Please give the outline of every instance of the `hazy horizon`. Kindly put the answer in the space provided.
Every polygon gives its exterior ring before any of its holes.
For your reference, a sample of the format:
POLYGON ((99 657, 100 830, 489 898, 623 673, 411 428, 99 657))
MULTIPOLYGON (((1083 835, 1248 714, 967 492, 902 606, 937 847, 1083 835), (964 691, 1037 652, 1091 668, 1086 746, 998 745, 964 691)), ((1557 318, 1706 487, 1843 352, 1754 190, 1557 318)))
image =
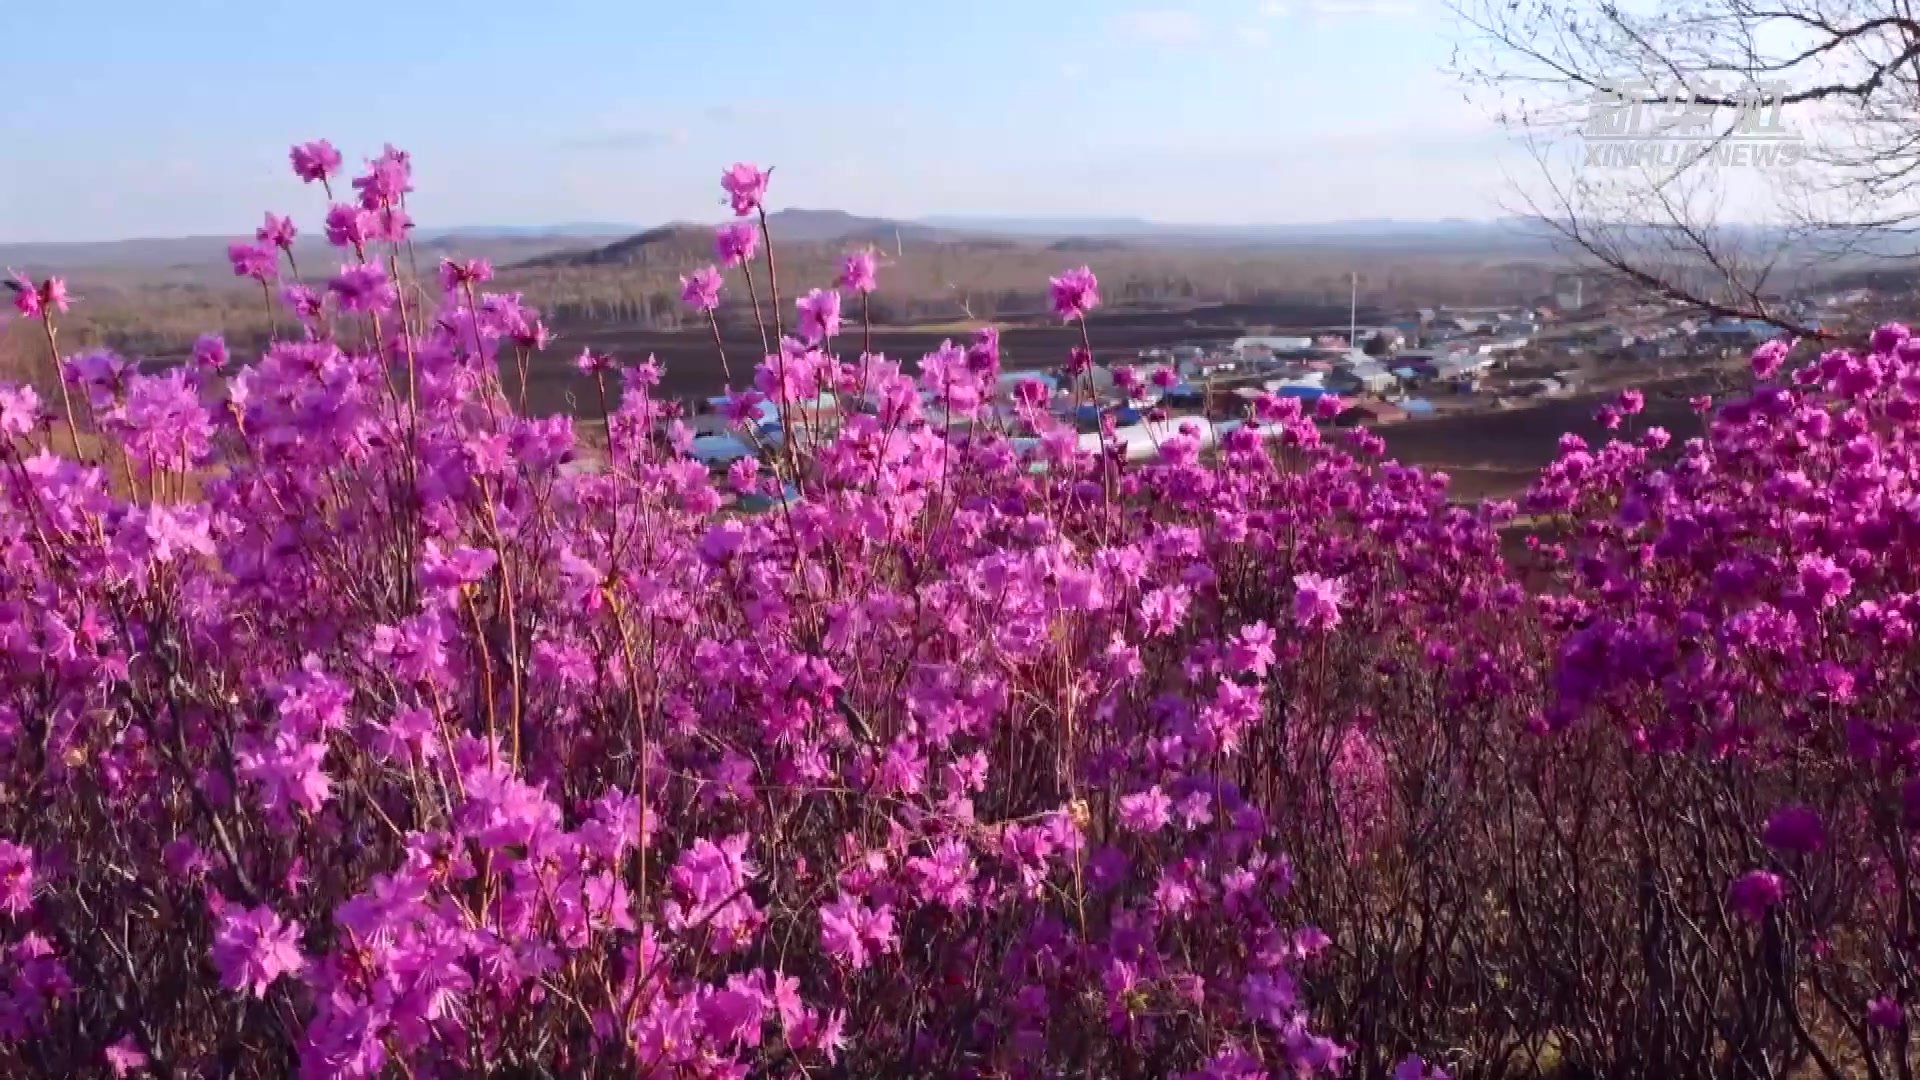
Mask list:
MULTIPOLYGON (((1060 237, 1082 228, 1088 236, 1105 236, 1099 228, 1117 226, 1175 238, 1188 229, 1196 236, 1214 236, 1236 229, 1336 232, 1345 226, 1364 231, 1418 230, 1438 227, 1489 228, 1518 223, 1523 219, 1502 215, 1473 218, 1457 216, 1426 218, 1378 216, 1302 221, 1193 222, 1158 220, 1134 215, 1029 215, 956 212, 942 212, 916 217, 885 217, 837 207, 786 207, 773 204, 768 213, 846 214, 856 219, 882 220, 914 226, 955 231, 1002 232, 1013 237, 1028 229, 1034 237, 1060 237), (1052 226, 1072 227, 1065 232, 1053 230, 1052 226)), ((416 222, 416 234, 424 236, 501 235, 598 237, 633 234, 662 228, 718 226, 733 218, 721 213, 704 218, 650 222, 573 220, 527 221, 416 222)), ((0 247, 76 246, 233 240, 252 230, 250 226, 229 232, 23 240, 0 237, 0 247)), ((314 230, 303 229, 301 242, 318 235, 317 224, 314 230)), ((1110 234, 1124 239, 1125 233, 1110 234)))

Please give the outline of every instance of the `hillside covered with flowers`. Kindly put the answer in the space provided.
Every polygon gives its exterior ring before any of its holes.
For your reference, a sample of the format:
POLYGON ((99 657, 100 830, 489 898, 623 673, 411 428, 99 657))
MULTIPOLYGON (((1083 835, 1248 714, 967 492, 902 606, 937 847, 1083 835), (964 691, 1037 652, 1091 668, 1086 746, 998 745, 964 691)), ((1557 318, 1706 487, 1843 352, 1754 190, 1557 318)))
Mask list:
MULTIPOLYGON (((1914 1076, 1910 1023, 1920 994, 1920 660, 1920 341, 1889 325, 1864 349, 1796 359, 1782 343, 1756 353, 1752 395, 1715 406, 1707 437, 1682 443, 1636 424, 1637 394, 1609 408, 1615 442, 1567 441, 1522 505, 1451 505, 1444 477, 1393 463, 1367 431, 1329 433, 1295 400, 1265 397, 1229 429, 1174 433, 1142 464, 1049 429, 1042 387, 1015 394, 1036 437, 1016 442, 988 410, 1001 369, 991 331, 917 360, 862 354, 859 312, 885 271, 854 251, 836 283, 784 283, 763 226, 767 172, 740 164, 722 180, 738 222, 718 234, 714 267, 688 267, 684 300, 700 314, 744 292, 762 315, 764 355, 727 358, 737 419, 774 402, 786 437, 720 478, 681 453, 688 439, 646 360, 583 353, 595 437, 523 410, 528 358, 549 332, 479 261, 412 265, 409 158, 389 148, 348 184, 330 144, 292 151, 340 266, 293 265, 294 221, 274 215, 230 256, 281 330, 257 358, 203 337, 190 365, 154 371, 112 354, 62 352, 63 283, 20 276, 12 295, 64 375, 57 388, 0 390, 0 1075, 308 1076, 1619 1077, 1914 1076), (826 392, 868 404, 830 428, 796 407, 826 392), (724 495, 799 491, 745 516, 724 495), (1525 557, 1503 556, 1503 535, 1525 514, 1525 557)), ((1098 318, 1099 281, 1083 267, 1050 284, 1063 320, 1098 318)))

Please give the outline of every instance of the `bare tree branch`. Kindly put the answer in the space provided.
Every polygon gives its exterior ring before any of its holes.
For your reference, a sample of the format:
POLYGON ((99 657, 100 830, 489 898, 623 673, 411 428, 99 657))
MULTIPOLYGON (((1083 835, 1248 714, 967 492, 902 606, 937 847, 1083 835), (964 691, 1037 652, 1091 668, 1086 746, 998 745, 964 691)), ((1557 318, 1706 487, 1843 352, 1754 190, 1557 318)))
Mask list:
POLYGON ((1775 294, 1848 268, 1920 256, 1920 26, 1909 0, 1684 0, 1679 5, 1627 5, 1615 0, 1459 0, 1454 10, 1469 31, 1455 55, 1455 72, 1496 106, 1500 121, 1534 147, 1541 177, 1524 199, 1535 217, 1582 261, 1647 294, 1727 317, 1758 319, 1800 336, 1825 337, 1775 294), (1633 109, 1679 109, 1679 118, 1638 133, 1648 151, 1638 170, 1594 152, 1593 106, 1606 99, 1633 109), (1760 104, 1784 126, 1758 135, 1748 125, 1760 104), (1764 137, 1787 151, 1742 158, 1742 145, 1764 137), (1789 168, 1731 167, 1759 160, 1789 168), (1587 147, 1584 161, 1563 151, 1587 147))

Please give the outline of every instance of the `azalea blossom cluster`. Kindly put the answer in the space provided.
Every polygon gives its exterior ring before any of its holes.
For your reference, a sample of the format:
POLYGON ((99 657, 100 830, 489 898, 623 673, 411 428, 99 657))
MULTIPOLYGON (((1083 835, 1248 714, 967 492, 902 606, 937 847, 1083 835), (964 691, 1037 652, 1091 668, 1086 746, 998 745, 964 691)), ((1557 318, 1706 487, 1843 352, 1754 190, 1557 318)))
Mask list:
MULTIPOLYGON (((1296 879, 1269 813, 1238 778, 1283 624, 1238 619, 1218 642, 1190 631, 1227 613, 1218 583, 1244 566, 1254 506, 1280 503, 1278 468, 1251 434, 1231 444, 1229 472, 1200 465, 1192 434, 1170 440, 1164 469, 1133 474, 1054 436, 1040 476, 1003 435, 949 436, 926 420, 923 384, 956 414, 984 408, 1000 362, 991 334, 913 373, 887 357, 838 358, 839 294, 830 288, 788 298, 794 330, 734 397, 739 416, 832 392, 874 403, 835 432, 796 430, 780 462, 713 482, 654 390, 659 367, 586 353, 581 366, 606 389, 605 445, 584 446, 569 418, 525 416, 512 381, 548 333, 518 296, 483 294, 490 266, 448 261, 427 284, 403 273, 409 159, 389 148, 324 215, 342 266, 322 279, 300 278, 285 217, 235 249, 235 272, 271 284, 299 328, 246 361, 208 335, 187 364, 157 371, 104 351, 61 357, 57 403, 19 386, 0 395, 7 513, 0 516, 0 950, 0 1072, 189 1071, 320 1076, 518 1072, 724 1076, 804 1072, 1040 1075, 1068 1067, 1225 1077, 1333 1070, 1348 1050, 1310 1022, 1304 980, 1327 938, 1282 916, 1296 879), (723 511, 723 495, 785 484, 805 493, 787 512, 749 519, 723 511), (47 449, 71 412, 80 430, 72 457, 47 449), (1165 520, 1118 511, 1153 498, 1168 499, 1165 520), (1243 505, 1237 526, 1198 528, 1225 505, 1243 505)), ((1298 453, 1344 469, 1306 417, 1272 402, 1265 417, 1298 453)), ((293 150, 298 177, 334 192, 343 157, 320 142, 293 150)), ((725 185, 742 216, 760 206, 766 174, 738 165, 725 185)), ((24 317, 55 318, 66 294, 55 282, 17 291, 24 317)), ((771 248, 761 235, 723 230, 716 248, 732 268, 771 248)), ((841 283, 861 295, 877 286, 872 254, 852 254, 841 283)), ((708 309, 723 283, 718 269, 689 273, 689 302, 708 309)))
MULTIPOLYGON (((1908 717, 1920 352, 1897 330, 1771 381, 1683 446, 1654 430, 1595 449, 1571 441, 1528 498, 1533 545, 1519 566, 1502 554, 1519 507, 1451 504, 1444 478, 1386 460, 1381 439, 1268 395, 1233 422, 1183 421, 1144 463, 1052 423, 1037 382, 1016 391, 1017 437, 993 407, 1003 357, 991 330, 917 360, 844 351, 841 294, 881 287, 872 252, 850 252, 836 284, 781 297, 764 215, 769 173, 738 164, 721 181, 737 220, 716 235, 717 267, 688 269, 686 301, 710 315, 723 288, 748 291, 769 346, 727 408, 747 438, 770 401, 786 437, 717 479, 694 460, 653 361, 583 352, 605 437, 524 410, 526 372, 552 335, 520 296, 486 292, 491 266, 449 261, 426 283, 404 274, 410 159, 388 147, 323 215, 341 268, 311 281, 291 261, 292 221, 274 216, 234 269, 261 284, 299 327, 246 358, 212 335, 166 371, 100 352, 60 357, 57 388, 0 387, 0 1071, 9 1074, 868 1076, 1504 1077, 1546 1068, 1751 1076, 1899 1061, 1916 992, 1912 829, 1920 823, 1920 738, 1908 717), (832 426, 802 405, 830 392, 849 406, 832 426), (779 496, 772 512, 741 515, 728 496, 779 496)), ((1101 301, 1091 269, 1053 280, 1055 314, 1084 328, 1101 301)), ((323 141, 293 149, 295 175, 332 196, 344 156, 323 141)), ((22 279, 13 292, 23 318, 57 319, 66 290, 22 279)))

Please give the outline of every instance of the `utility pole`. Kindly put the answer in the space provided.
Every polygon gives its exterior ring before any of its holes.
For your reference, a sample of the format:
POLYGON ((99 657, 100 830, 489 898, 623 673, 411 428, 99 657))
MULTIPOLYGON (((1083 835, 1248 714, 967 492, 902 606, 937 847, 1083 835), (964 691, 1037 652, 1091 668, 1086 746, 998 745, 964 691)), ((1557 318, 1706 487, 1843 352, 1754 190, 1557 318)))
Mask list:
POLYGON ((1350 272, 1350 282, 1351 286, 1350 301, 1349 348, 1358 348, 1357 335, 1357 272, 1350 272))

